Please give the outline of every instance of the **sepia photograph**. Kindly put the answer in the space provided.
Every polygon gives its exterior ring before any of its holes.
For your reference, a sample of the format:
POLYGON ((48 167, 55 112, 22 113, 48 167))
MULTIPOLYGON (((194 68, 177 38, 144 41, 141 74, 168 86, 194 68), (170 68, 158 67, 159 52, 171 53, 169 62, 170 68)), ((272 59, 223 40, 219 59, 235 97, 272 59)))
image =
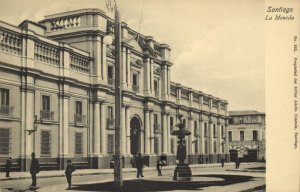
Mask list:
MULTIPOLYGON (((276 128, 267 123, 275 117, 271 113, 280 109, 267 109, 266 77, 269 61, 269 37, 266 32, 267 23, 300 21, 295 13, 299 10, 299 2, 288 7, 278 6, 259 0, 211 0, 27 0, 0 0, 0 187, 0 191, 129 191, 169 191, 246 192, 283 191, 279 188, 271 188, 272 182, 268 185, 266 172, 275 161, 273 150, 282 158, 288 158, 290 153, 267 143, 274 141, 271 136, 276 128)), ((288 146, 294 154, 297 150, 297 126, 295 122, 286 133, 293 137, 294 146, 288 146)), ((297 55, 289 72, 294 70, 294 95, 297 94, 297 55)), ((295 34, 287 37, 294 43, 294 52, 299 37, 295 34)), ((297 109, 290 123, 298 121, 297 109)), ((290 96, 288 101, 297 103, 294 99, 290 96)), ((286 192, 298 192, 300 188, 286 192)))

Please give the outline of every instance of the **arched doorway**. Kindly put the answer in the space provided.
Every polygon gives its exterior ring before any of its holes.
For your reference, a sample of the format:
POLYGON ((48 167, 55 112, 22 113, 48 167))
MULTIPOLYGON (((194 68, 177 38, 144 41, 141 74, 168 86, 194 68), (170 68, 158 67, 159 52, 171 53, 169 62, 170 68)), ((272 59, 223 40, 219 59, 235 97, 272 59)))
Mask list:
POLYGON ((140 137, 141 125, 141 121, 139 117, 140 116, 134 116, 132 117, 130 123, 130 151, 132 155, 136 155, 140 150, 140 137))

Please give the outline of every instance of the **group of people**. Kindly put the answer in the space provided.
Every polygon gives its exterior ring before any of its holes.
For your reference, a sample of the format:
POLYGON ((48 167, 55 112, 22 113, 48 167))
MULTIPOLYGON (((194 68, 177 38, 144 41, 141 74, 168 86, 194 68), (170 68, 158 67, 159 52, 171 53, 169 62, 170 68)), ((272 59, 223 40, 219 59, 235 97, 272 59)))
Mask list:
MULTIPOLYGON (((139 152, 136 156, 136 162, 137 174, 137 178, 141 177, 139 176, 144 177, 143 172, 144 161, 142 156, 139 152)), ((162 176, 162 168, 163 164, 162 161, 157 161, 157 166, 156 164, 158 175, 158 176, 162 176)))
MULTIPOLYGON (((40 167, 39 162, 35 157, 36 156, 34 152, 32 152, 31 156, 32 158, 30 168, 30 172, 32 180, 32 185, 31 183, 30 188, 36 188, 37 180, 37 175, 40 171, 40 167)), ((71 160, 67 160, 67 166, 65 171, 66 179, 67 177, 68 188, 66 189, 70 189, 71 187, 71 182, 72 174, 75 170, 75 168, 72 164, 71 160)), ((8 178, 10 177, 10 173, 12 165, 12 161, 11 157, 9 157, 6 162, 6 178, 8 178)))

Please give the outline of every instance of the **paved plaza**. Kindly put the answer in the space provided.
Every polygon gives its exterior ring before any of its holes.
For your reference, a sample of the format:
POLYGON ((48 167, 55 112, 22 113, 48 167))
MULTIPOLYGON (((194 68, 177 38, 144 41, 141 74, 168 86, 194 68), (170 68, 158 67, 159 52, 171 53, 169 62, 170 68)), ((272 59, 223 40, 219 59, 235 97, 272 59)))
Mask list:
MULTIPOLYGON (((192 165, 192 181, 188 182, 172 181, 174 166, 164 167, 163 172, 163 176, 158 177, 155 168, 145 168, 144 173, 145 177, 141 178, 136 178, 136 173, 134 168, 128 168, 124 169, 124 191, 206 191, 211 192, 226 191, 230 192, 239 191, 265 191, 265 164, 259 163, 242 163, 240 169, 236 170, 233 163, 228 163, 223 168, 218 164, 192 165)), ((4 172, 0 177, 0 181, 1 191, 64 191, 67 186, 66 179, 64 176, 64 171, 42 171, 38 176, 37 189, 33 190, 28 187, 31 183, 30 174, 27 172, 11 172, 11 179, 6 179, 4 172)), ((100 169, 94 170, 86 169, 84 170, 77 170, 74 172, 71 191, 113 191, 113 169, 100 169)))

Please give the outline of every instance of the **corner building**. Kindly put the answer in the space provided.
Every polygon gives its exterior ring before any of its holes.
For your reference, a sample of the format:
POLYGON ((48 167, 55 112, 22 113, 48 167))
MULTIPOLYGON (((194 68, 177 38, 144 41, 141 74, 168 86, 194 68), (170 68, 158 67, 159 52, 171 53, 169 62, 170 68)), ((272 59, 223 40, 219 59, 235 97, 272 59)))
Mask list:
MULTIPOLYGON (((12 156, 15 168, 24 171, 29 169, 30 155, 34 150, 43 170, 64 169, 67 159, 71 159, 78 168, 109 168, 114 155, 114 124, 115 120, 114 107, 114 46, 104 44, 104 38, 108 31, 114 31, 114 21, 98 9, 82 9, 47 16, 37 23, 26 20, 18 26, 13 26, 4 22, 0 22, 0 93, 1 100, 0 113, 1 165, 3 165, 6 157, 12 156)), ((158 159, 166 160, 170 166, 176 163, 177 138, 170 134, 177 122, 176 113, 183 113, 186 127, 192 133, 187 139, 188 162, 192 164, 199 163, 217 163, 223 156, 229 161, 227 136, 227 101, 181 85, 171 81, 170 71, 173 64, 170 59, 171 48, 163 43, 156 42, 152 37, 139 34, 128 27, 126 23, 122 23, 122 50, 121 85, 123 90, 121 130, 122 134, 121 143, 124 167, 132 167, 133 155, 138 152, 143 155, 148 166, 154 166, 158 159)))
POLYGON ((238 157, 242 161, 248 162, 261 161, 266 161, 266 154, 265 125, 265 113, 260 112, 252 110, 246 111, 229 111, 229 119, 228 134, 229 148, 230 160, 235 162, 238 157))

